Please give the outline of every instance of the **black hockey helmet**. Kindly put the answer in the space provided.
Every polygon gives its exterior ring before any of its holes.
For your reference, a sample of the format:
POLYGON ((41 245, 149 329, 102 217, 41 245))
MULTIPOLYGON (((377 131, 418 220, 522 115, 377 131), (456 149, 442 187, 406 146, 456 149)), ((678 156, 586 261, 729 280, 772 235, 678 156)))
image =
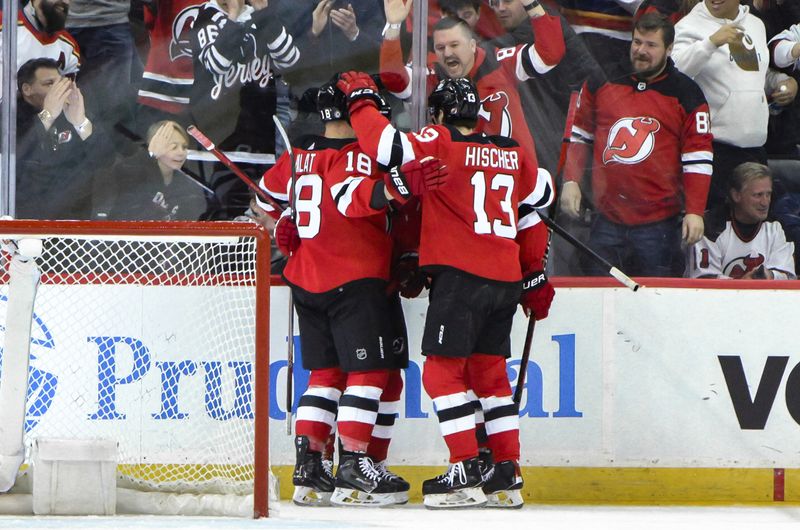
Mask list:
POLYGON ((340 76, 337 73, 331 80, 319 87, 317 98, 317 109, 323 122, 327 122, 348 119, 348 105, 346 95, 336 86, 340 76))
POLYGON ((445 124, 460 120, 477 120, 480 107, 480 101, 477 90, 473 83, 468 78, 460 78, 454 79, 449 78, 441 80, 428 98, 428 112, 432 118, 437 116, 439 111, 443 112, 445 124))
MULTIPOLYGON (((340 74, 337 73, 326 83, 319 87, 317 98, 317 107, 322 121, 326 122, 338 120, 348 120, 349 118, 347 97, 336 85, 340 78, 340 74)), ((380 97, 379 112, 388 119, 391 119, 391 107, 382 95, 380 97)), ((374 74, 373 78, 379 88, 383 85, 378 76, 374 74)))

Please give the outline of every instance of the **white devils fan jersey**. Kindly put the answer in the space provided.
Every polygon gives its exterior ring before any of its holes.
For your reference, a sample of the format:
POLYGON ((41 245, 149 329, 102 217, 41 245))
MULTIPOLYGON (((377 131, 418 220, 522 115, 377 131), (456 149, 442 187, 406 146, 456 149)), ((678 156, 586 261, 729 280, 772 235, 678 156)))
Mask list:
MULTIPOLYGON (((288 283, 314 293, 326 292, 349 282, 366 278, 376 278, 388 281, 392 248, 386 212, 366 208, 347 212, 354 217, 345 217, 338 209, 334 194, 339 195, 337 203, 346 209, 349 202, 368 204, 375 183, 383 179, 376 164, 360 150, 358 143, 351 139, 329 139, 309 134, 299 139, 293 148, 295 153, 295 187, 293 199, 301 245, 289 259, 282 275, 288 283), (347 186, 353 182, 365 182, 363 186, 347 186)), ((291 158, 285 152, 272 168, 263 175, 259 186, 280 203, 288 203, 290 199, 291 176, 291 158)), ((277 219, 277 212, 270 206, 257 199, 259 205, 277 219)))
POLYGON ((422 229, 420 237, 419 264, 432 272, 441 267, 451 267, 485 279, 509 282, 519 281, 522 277, 521 260, 525 266, 541 256, 546 245, 546 231, 531 230, 542 221, 534 209, 548 207, 554 198, 552 177, 547 171, 538 169, 525 155, 525 151, 513 140, 505 137, 488 137, 482 134, 462 135, 455 128, 439 125, 426 127, 417 133, 401 133, 373 108, 366 107, 351 115, 351 121, 365 152, 387 168, 430 156, 437 157, 448 166, 449 178, 441 188, 422 194, 422 229), (533 239, 533 233, 544 236, 544 246, 541 238, 533 239))
POLYGON ((580 182, 585 169, 589 148, 593 146, 592 189, 596 208, 611 221, 628 225, 635 225, 660 221, 676 215, 683 209, 688 213, 703 215, 711 178, 713 157, 709 109, 702 92, 696 83, 678 71, 669 58, 665 71, 649 83, 630 75, 623 75, 609 81, 591 78, 584 83, 578 102, 565 171, 565 180, 580 182))
POLYGON ((711 215, 706 228, 706 234, 693 248, 689 254, 687 276, 693 278, 740 278, 749 272, 763 267, 772 271, 775 279, 796 279, 794 260, 794 244, 787 241, 781 225, 776 221, 763 222, 755 227, 742 226, 729 217, 725 218, 718 215, 711 215), (751 233, 746 233, 749 227, 751 233))

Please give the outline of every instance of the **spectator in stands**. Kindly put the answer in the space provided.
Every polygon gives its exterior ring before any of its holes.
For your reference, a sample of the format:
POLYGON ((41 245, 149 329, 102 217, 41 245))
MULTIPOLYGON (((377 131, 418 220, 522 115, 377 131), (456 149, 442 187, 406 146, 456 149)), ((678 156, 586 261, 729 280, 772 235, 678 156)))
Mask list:
POLYGON ((707 214, 705 236, 689 252, 687 275, 693 278, 775 279, 796 279, 793 255, 795 245, 787 241, 782 226, 776 221, 767 221, 772 193, 772 177, 768 167, 759 163, 746 162, 736 167, 730 179, 729 198, 729 207, 723 206, 707 214))
MULTIPOLYGON (((539 165, 555 175, 562 143, 562 134, 567 117, 571 91, 578 91, 582 84, 597 67, 592 56, 564 18, 554 11, 551 15, 560 19, 565 45, 565 54, 561 61, 545 74, 520 85, 519 90, 528 125, 535 142, 539 165)), ((492 0, 490 4, 506 33, 491 40, 491 44, 501 49, 521 45, 535 41, 535 36, 526 11, 521 0, 492 0)))
POLYGON ((638 7, 642 0, 558 0, 563 14, 576 33, 583 39, 586 49, 591 52, 600 68, 605 72, 607 68, 614 68, 620 57, 627 55, 630 46, 631 34, 633 27, 633 15, 638 7))
POLYGON ((20 218, 39 219, 88 219, 91 205, 91 174, 95 168, 93 155, 103 141, 86 114, 82 93, 73 80, 59 74, 59 64, 51 58, 32 59, 21 66, 18 73, 17 126, 17 153, 16 216, 20 218))
MULTIPOLYGON (((440 0, 439 4, 443 16, 457 17, 465 21, 474 32, 480 19, 481 0, 440 0)), ((525 17, 527 20, 527 13, 525 17)))
POLYGON ((322 134, 324 127, 317 112, 316 97, 319 86, 328 82, 335 73, 354 69, 377 74, 381 34, 385 21, 381 0, 301 0, 286 3, 280 12, 280 19, 294 36, 303 60, 283 76, 289 84, 293 98, 296 103, 298 112, 291 131, 292 136, 303 134, 322 134))
MULTIPOLYGON (((683 272, 682 241, 690 245, 696 243, 703 234, 703 216, 710 179, 712 156, 708 105, 697 84, 677 70, 669 57, 674 35, 673 25, 661 14, 646 14, 636 22, 628 60, 620 63, 608 82, 598 75, 585 83, 581 92, 565 169, 565 180, 560 199, 563 211, 574 218, 580 215, 582 194, 580 185, 590 152, 593 153, 592 186, 597 214, 590 231, 589 246, 610 262, 633 275, 650 276, 680 276, 683 272)), ((587 261, 584 272, 591 275, 604 275, 607 271, 587 261)))
POLYGON ((676 39, 672 55, 678 68, 700 85, 710 106, 712 117, 711 130, 714 136, 714 169, 707 207, 712 208, 723 203, 727 194, 727 182, 734 168, 746 160, 765 164, 767 158, 764 144, 767 138, 768 112, 768 96, 781 105, 787 105, 796 97, 798 84, 787 75, 768 70, 769 54, 764 24, 749 12, 748 6, 739 6, 739 0, 705 0, 696 5, 676 26, 676 39))
MULTIPOLYGON (((266 169, 267 160, 263 155, 276 153, 275 130, 272 119, 277 110, 277 94, 274 71, 292 68, 299 61, 300 53, 292 37, 278 17, 278 1, 251 0, 251 5, 242 0, 209 0, 204 3, 192 29, 192 46, 194 77, 191 99, 191 114, 194 122, 222 151, 245 152, 254 162, 239 165, 255 179, 266 169)), ((229 218, 242 214, 249 204, 250 191, 227 171, 223 170, 212 176, 212 186, 217 191, 229 186, 231 190, 223 199, 227 209, 214 216, 229 218)))
MULTIPOLYGON (((516 88, 519 82, 541 77, 561 61, 564 54, 564 42, 559 19, 549 16, 536 0, 523 4, 536 38, 536 44, 530 42, 513 48, 501 49, 491 46, 479 47, 470 28, 463 20, 445 17, 432 28, 436 61, 429 65, 428 91, 432 90, 439 79, 467 77, 475 82, 482 103, 477 130, 492 135, 500 135, 514 138, 535 162, 536 153, 516 88)), ((380 74, 384 86, 402 100, 411 96, 411 67, 404 63, 400 41, 400 28, 409 14, 411 3, 403 0, 385 0, 384 5, 388 24, 381 48, 380 74)))
POLYGON ((657 12, 669 18, 674 25, 693 8, 697 4, 699 0, 643 0, 636 11, 634 19, 637 19, 646 13, 657 12))
MULTIPOLYGON (((115 130, 115 125, 119 124, 130 130, 134 128, 133 114, 136 89, 133 80, 141 77, 141 64, 136 50, 128 16, 131 6, 130 0, 105 0, 101 3, 94 0, 69 0, 70 6, 67 22, 68 31, 78 43, 82 52, 82 65, 79 77, 90 113, 104 130, 110 132, 115 130)), ((118 136, 113 142, 118 149, 125 136, 118 136)))
MULTIPOLYGON (((17 65, 18 69, 29 60, 41 58, 49 58, 56 61, 60 74, 74 78, 79 70, 81 58, 78 44, 74 38, 64 29, 70 5, 69 0, 31 0, 18 12, 17 39, 17 65)), ((5 53, 0 53, 0 74, 2 70, 2 63, 5 59, 5 53)))
MULTIPOLYGON (((770 66, 790 76, 797 82, 800 74, 797 69, 797 59, 800 55, 800 26, 792 26, 792 22, 800 22, 800 4, 781 2, 768 3, 761 0, 756 0, 751 8, 751 13, 760 18, 765 24, 770 52, 770 66)), ((788 177, 800 178, 799 162, 791 161, 773 163, 773 159, 784 158, 797 158, 800 141, 800 105, 796 98, 787 105, 775 100, 770 101, 770 114, 767 141, 765 147, 770 160, 769 164, 775 180, 784 180, 788 177), (795 175, 787 175, 788 170, 795 175)), ((775 181, 777 195, 780 184, 775 181)))
POLYGON ((137 132, 143 136, 152 124, 160 120, 171 119, 185 126, 190 124, 189 107, 193 77, 192 53, 190 35, 191 29, 200 11, 203 0, 155 0, 144 5, 144 22, 149 34, 150 45, 142 79, 138 88, 137 132))
POLYGON ((189 138, 181 125, 176 122, 166 120, 152 124, 147 133, 147 149, 142 149, 131 157, 119 161, 108 174, 98 181, 95 190, 95 217, 101 219, 124 220, 199 220, 207 210, 206 193, 203 186, 182 170, 187 154, 189 138))

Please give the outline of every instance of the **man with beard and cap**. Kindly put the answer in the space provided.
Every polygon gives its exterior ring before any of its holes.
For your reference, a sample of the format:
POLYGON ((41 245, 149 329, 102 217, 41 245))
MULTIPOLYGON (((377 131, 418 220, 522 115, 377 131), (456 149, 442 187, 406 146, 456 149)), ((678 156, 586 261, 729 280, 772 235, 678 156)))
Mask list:
MULTIPOLYGON (((70 0, 32 0, 19 10, 17 33, 17 69, 30 60, 40 58, 50 58, 57 62, 60 74, 66 76, 74 78, 80 67, 81 61, 79 47, 75 39, 64 29, 69 10, 70 0)), ((0 66, 6 54, 0 53, 0 66)))
MULTIPOLYGON (((669 56, 674 36, 674 27, 662 14, 646 14, 635 23, 628 61, 620 63, 608 82, 595 75, 585 82, 581 91, 568 151, 560 205, 565 213, 573 217, 579 217, 582 196, 581 181, 591 151, 593 155, 591 186, 597 215, 590 230, 589 247, 615 265, 639 276, 680 276, 683 271, 681 240, 691 246, 703 236, 703 216, 711 175, 712 155, 709 108, 698 85, 676 69, 669 56)), ((588 263, 584 266, 586 274, 603 275, 606 271, 588 263)))
POLYGON ((768 137, 769 102, 782 106, 789 105, 795 98, 798 88, 797 82, 785 74, 769 69, 770 58, 764 23, 750 12, 749 6, 740 5, 740 0, 705 0, 700 2, 675 25, 676 35, 673 56, 677 68, 697 82, 708 101, 713 119, 711 130, 714 136, 714 172, 708 199, 709 210, 725 202, 727 195, 727 182, 734 168, 746 160, 765 164, 767 157, 764 145, 768 137))

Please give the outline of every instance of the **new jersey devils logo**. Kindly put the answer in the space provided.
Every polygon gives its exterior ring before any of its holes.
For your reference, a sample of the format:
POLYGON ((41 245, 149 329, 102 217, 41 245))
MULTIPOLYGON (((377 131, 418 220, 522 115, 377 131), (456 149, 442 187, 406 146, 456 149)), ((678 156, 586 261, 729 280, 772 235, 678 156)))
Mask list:
POLYGON ((753 256, 743 256, 733 260, 728 263, 722 273, 734 279, 740 279, 747 273, 760 267, 765 261, 765 257, 760 254, 753 256))
POLYGON ((623 118, 617 121, 611 128, 608 135, 607 145, 603 153, 603 163, 615 162, 625 164, 635 164, 643 161, 652 153, 655 143, 655 134, 660 128, 660 123, 655 118, 647 117, 636 117, 634 118, 623 118))
POLYGON ((478 114, 479 118, 483 119, 486 123, 481 131, 489 135, 500 135, 508 137, 512 137, 512 122, 510 113, 508 109, 509 105, 509 98, 506 92, 502 91, 498 91, 491 94, 481 100, 481 106, 478 114))
POLYGON ((190 36, 190 32, 200 10, 200 4, 183 9, 173 20, 170 45, 169 46, 170 60, 175 61, 177 58, 184 57, 192 58, 190 36))

